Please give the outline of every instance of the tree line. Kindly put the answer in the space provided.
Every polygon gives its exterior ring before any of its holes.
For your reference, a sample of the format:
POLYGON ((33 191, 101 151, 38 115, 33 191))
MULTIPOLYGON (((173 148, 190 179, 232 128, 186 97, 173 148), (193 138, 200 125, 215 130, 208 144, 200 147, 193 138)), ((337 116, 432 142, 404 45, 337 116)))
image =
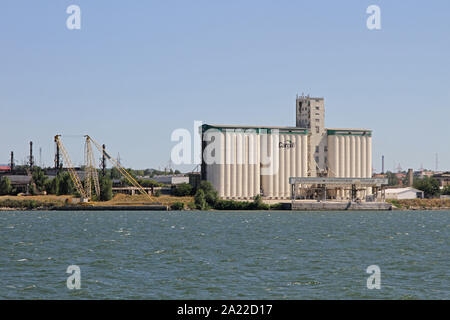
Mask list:
MULTIPOLYGON (((439 181, 433 177, 429 177, 425 176, 425 177, 419 179, 419 178, 414 179, 413 183, 413 187, 424 192, 424 196, 427 198, 439 197, 441 195, 450 195, 450 186, 447 186, 442 189, 440 189, 439 181)), ((395 173, 389 171, 385 173, 388 180, 388 186, 394 186, 405 185, 405 186, 409 185, 409 180, 408 176, 402 179, 398 178, 395 173)))
MULTIPOLYGON (((45 174, 43 168, 35 167, 32 172, 32 180, 28 187, 30 194, 43 194, 43 193, 55 195, 72 195, 79 196, 79 195, 68 172, 59 172, 54 178, 50 178, 45 174)), ((107 201, 112 199, 112 180, 107 176, 104 177, 100 175, 99 177, 100 191, 100 196, 92 200, 107 201)), ((7 177, 4 176, 0 178, 0 195, 15 195, 19 192, 11 185, 11 180, 7 177)))

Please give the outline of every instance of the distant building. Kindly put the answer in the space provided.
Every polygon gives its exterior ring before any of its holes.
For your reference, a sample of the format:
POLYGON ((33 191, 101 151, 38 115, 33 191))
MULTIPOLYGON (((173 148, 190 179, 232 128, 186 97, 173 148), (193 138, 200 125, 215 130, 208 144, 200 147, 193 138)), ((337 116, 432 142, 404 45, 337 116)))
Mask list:
POLYGON ((8 165, 4 165, 0 164, 0 173, 6 173, 11 171, 11 167, 8 165))
POLYGON ((411 187, 407 187, 405 188, 391 188, 385 189, 385 198, 388 199, 393 199, 398 200, 424 198, 424 192, 420 190, 411 187))
MULTIPOLYGON (((302 95, 296 98, 296 127, 265 126, 217 125, 204 124, 201 128, 202 142, 202 154, 213 148, 208 145, 214 143, 218 151, 213 162, 202 158, 201 178, 211 182, 222 199, 251 199, 260 194, 264 199, 291 199, 292 190, 289 181, 291 177, 366 178, 372 178, 372 130, 366 129, 325 128, 325 112, 324 97, 311 97, 302 95)), ((328 192, 328 196, 338 199, 346 199, 350 197, 350 190, 333 189, 334 195, 328 192)), ((371 187, 363 191, 358 190, 359 198, 363 197, 361 193, 372 194, 371 187)))
POLYGON ((406 174, 404 173, 395 173, 395 175, 398 179, 402 179, 406 178, 406 174))
POLYGON ((29 186, 32 181, 32 176, 30 175, 3 175, 3 177, 7 177, 10 181, 13 188, 17 190, 18 193, 28 193, 29 189, 29 186))
POLYGON ((414 172, 414 177, 417 178, 422 179, 426 177, 432 177, 436 172, 429 170, 422 170, 420 171, 414 172))
POLYGON ((200 186, 201 178, 201 173, 199 172, 192 172, 188 174, 189 182, 190 185, 195 189, 196 189, 200 186))
POLYGON ((189 177, 182 175, 162 175, 160 176, 155 176, 151 178, 153 180, 159 183, 165 184, 176 185, 184 183, 189 183, 189 177))
POLYGON ((442 187, 442 188, 450 185, 450 171, 446 171, 448 172, 440 173, 433 175, 433 178, 439 181, 440 187, 442 187))

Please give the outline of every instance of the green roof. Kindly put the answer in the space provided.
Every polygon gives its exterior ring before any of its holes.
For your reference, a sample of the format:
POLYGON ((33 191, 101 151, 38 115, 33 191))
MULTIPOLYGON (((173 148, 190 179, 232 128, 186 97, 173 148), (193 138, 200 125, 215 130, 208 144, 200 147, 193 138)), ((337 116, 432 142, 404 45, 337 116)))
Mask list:
POLYGON ((238 132, 246 130, 252 131, 258 133, 271 133, 275 130, 282 134, 296 134, 307 135, 309 130, 305 128, 289 127, 266 127, 250 126, 228 125, 213 125, 203 124, 202 127, 202 132, 206 131, 210 129, 215 129, 221 132, 238 132))
POLYGON ((329 135, 333 135, 352 136, 367 136, 371 137, 372 135, 372 130, 364 129, 327 129, 327 134, 329 135))

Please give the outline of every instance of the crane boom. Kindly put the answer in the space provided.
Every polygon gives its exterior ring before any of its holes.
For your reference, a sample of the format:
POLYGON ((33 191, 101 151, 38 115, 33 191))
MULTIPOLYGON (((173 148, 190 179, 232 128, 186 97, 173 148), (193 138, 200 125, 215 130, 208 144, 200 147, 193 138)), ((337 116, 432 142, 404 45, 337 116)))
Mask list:
POLYGON ((61 141, 60 136, 61 135, 56 135, 55 138, 55 142, 58 146, 62 153, 68 168, 69 174, 76 188, 82 199, 88 199, 88 198, 81 182, 81 180, 76 172, 75 173, 74 167, 68 153, 65 148, 61 141))
POLYGON ((151 201, 152 199, 150 196, 136 180, 123 168, 119 162, 109 155, 106 150, 102 148, 102 146, 89 136, 86 136, 94 145, 99 151, 100 152, 106 156, 119 171, 132 185, 138 189, 141 194, 146 195, 151 201))
POLYGON ((91 179, 94 183, 94 189, 95 193, 99 198, 100 194, 100 188, 97 169, 96 171, 95 161, 92 150, 91 142, 89 136, 84 136, 86 137, 85 146, 85 169, 86 173, 85 182, 85 188, 87 197, 91 200, 92 194, 92 186, 91 179))

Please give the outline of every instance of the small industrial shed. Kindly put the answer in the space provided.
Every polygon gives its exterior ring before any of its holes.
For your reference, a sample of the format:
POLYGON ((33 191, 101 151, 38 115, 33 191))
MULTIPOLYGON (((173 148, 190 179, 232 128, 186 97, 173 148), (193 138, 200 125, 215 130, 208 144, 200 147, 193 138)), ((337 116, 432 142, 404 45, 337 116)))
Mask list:
POLYGON ((385 189, 385 199, 394 199, 398 200, 407 199, 415 199, 420 198, 420 199, 424 198, 424 192, 420 190, 411 187, 408 187, 404 188, 393 188, 385 189))
POLYGON ((153 180, 159 183, 174 185, 185 183, 189 183, 189 177, 182 175, 162 175, 158 176, 155 176, 151 178, 153 180))
POLYGON ((12 187, 15 188, 17 192, 23 192, 28 193, 28 187, 32 181, 32 176, 30 175, 3 175, 3 177, 5 177, 9 179, 12 187))

